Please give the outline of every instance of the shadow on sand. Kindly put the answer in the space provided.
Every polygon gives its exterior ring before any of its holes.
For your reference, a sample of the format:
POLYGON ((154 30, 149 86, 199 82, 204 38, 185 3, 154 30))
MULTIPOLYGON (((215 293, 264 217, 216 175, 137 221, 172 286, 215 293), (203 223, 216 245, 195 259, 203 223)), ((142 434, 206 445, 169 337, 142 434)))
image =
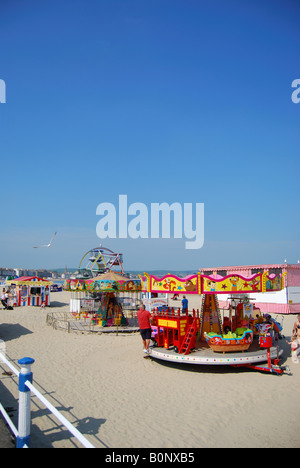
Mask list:
POLYGON ((56 301, 51 301, 50 306, 45 309, 48 310, 49 308, 50 312, 52 308, 59 308, 64 307, 69 305, 69 303, 56 301))
POLYGON ((4 340, 6 342, 12 340, 17 339, 22 336, 30 334, 34 333, 33 332, 19 324, 3 323, 1 324, 0 325, 0 338, 4 340))

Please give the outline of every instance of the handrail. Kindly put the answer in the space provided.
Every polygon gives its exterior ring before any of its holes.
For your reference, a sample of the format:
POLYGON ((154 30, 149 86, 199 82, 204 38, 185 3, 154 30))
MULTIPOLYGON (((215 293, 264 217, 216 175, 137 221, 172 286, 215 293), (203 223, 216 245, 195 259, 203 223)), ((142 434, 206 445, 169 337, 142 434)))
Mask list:
MULTIPOLYGON (((68 430, 85 448, 95 448, 62 414, 42 395, 26 377, 31 375, 29 373, 25 374, 18 371, 2 353, 0 353, 0 364, 5 363, 19 379, 19 388, 20 392, 19 405, 19 431, 14 425, 11 419, 0 402, 0 411, 17 439, 20 437, 20 423, 22 420, 22 432, 24 428, 24 425, 30 427, 30 421, 27 420, 31 410, 28 411, 28 404, 26 404, 27 408, 27 412, 22 413, 23 409, 20 404, 20 400, 23 400, 24 392, 30 394, 29 389, 46 407, 68 430)), ((26 441, 22 446, 23 448, 27 447, 26 441)), ((24 439, 29 439, 29 433, 24 439)), ((19 360, 20 365, 22 360, 19 360)), ((30 358, 24 358, 25 360, 30 358)), ((24 364, 28 366, 28 363, 24 364)), ((30 366, 28 368, 29 371, 30 366)))
POLYGON ((19 434, 17 429, 13 423, 10 417, 1 403, 0 404, 0 411, 2 414, 5 420, 9 426, 13 433, 16 438, 17 436, 18 438, 19 434))
POLYGON ((10 368, 17 377, 19 377, 20 372, 19 372, 17 368, 15 368, 5 356, 1 353, 0 354, 0 363, 1 365, 1 360, 10 368))
POLYGON ((69 421, 42 395, 29 381, 28 381, 26 381, 25 384, 31 391, 49 410, 52 414, 56 416, 59 421, 80 441, 85 448, 95 448, 69 421))

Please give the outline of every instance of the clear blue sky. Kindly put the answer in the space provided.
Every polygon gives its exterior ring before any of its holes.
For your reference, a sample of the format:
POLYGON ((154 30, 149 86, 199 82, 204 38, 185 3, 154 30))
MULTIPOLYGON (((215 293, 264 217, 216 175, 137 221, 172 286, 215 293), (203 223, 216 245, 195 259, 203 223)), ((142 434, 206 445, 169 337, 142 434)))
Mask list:
POLYGON ((194 269, 209 266, 284 262, 296 263, 300 256, 299 188, 300 172, 300 104, 291 102, 292 81, 300 77, 300 37, 299 26, 300 6, 298 0, 26 0, 12 0, 0 2, 0 78, 6 82, 6 104, 0 104, 1 202, 0 266, 21 267, 77 267, 85 252, 101 243, 96 234, 96 206, 103 202, 117 203, 119 194, 127 194, 129 203, 142 202, 149 206, 151 202, 205 203, 205 243, 201 250, 185 250, 185 240, 145 239, 106 239, 101 244, 124 254, 125 269, 194 269), (33 245, 48 243, 54 231, 58 233, 50 249, 32 249, 33 245))

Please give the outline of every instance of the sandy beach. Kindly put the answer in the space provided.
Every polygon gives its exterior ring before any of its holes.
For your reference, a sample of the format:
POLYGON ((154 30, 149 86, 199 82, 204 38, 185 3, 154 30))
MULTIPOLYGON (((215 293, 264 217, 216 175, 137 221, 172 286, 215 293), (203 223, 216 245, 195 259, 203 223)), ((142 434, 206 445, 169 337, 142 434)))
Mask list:
MULTIPOLYGON (((1 310, 0 338, 5 341, 7 356, 15 362, 25 356, 35 358, 33 368, 34 384, 57 409, 87 437, 95 447, 129 448, 280 447, 300 447, 298 432, 300 415, 298 396, 300 380, 300 364, 293 364, 290 355, 290 346, 281 340, 284 350, 283 361, 291 368, 291 375, 274 376, 244 369, 198 366, 178 366, 144 358, 140 334, 92 334, 68 333, 54 329, 46 324, 46 312, 69 311, 69 292, 51 293, 51 306, 44 310, 37 307, 19 307, 11 311, 1 310)), ((80 446, 69 433, 44 407, 34 396, 32 402, 32 447, 70 448, 80 446)), ((12 418, 17 426, 17 377, 4 375, 2 369, 0 377, 1 402, 11 409, 12 418)), ((283 323, 283 335, 290 337, 295 316, 285 316, 283 323)), ((188 306, 200 308, 200 299, 193 298, 188 306)))

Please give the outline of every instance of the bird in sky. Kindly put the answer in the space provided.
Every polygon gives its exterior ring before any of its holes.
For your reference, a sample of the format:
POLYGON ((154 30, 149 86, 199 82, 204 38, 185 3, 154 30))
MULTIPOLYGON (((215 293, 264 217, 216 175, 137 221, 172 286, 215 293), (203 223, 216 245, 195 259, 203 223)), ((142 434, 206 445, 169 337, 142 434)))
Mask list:
POLYGON ((55 232, 51 239, 49 244, 45 245, 35 246, 32 248, 40 248, 45 247, 47 248, 51 246, 53 240, 57 233, 58 232, 55 232))

